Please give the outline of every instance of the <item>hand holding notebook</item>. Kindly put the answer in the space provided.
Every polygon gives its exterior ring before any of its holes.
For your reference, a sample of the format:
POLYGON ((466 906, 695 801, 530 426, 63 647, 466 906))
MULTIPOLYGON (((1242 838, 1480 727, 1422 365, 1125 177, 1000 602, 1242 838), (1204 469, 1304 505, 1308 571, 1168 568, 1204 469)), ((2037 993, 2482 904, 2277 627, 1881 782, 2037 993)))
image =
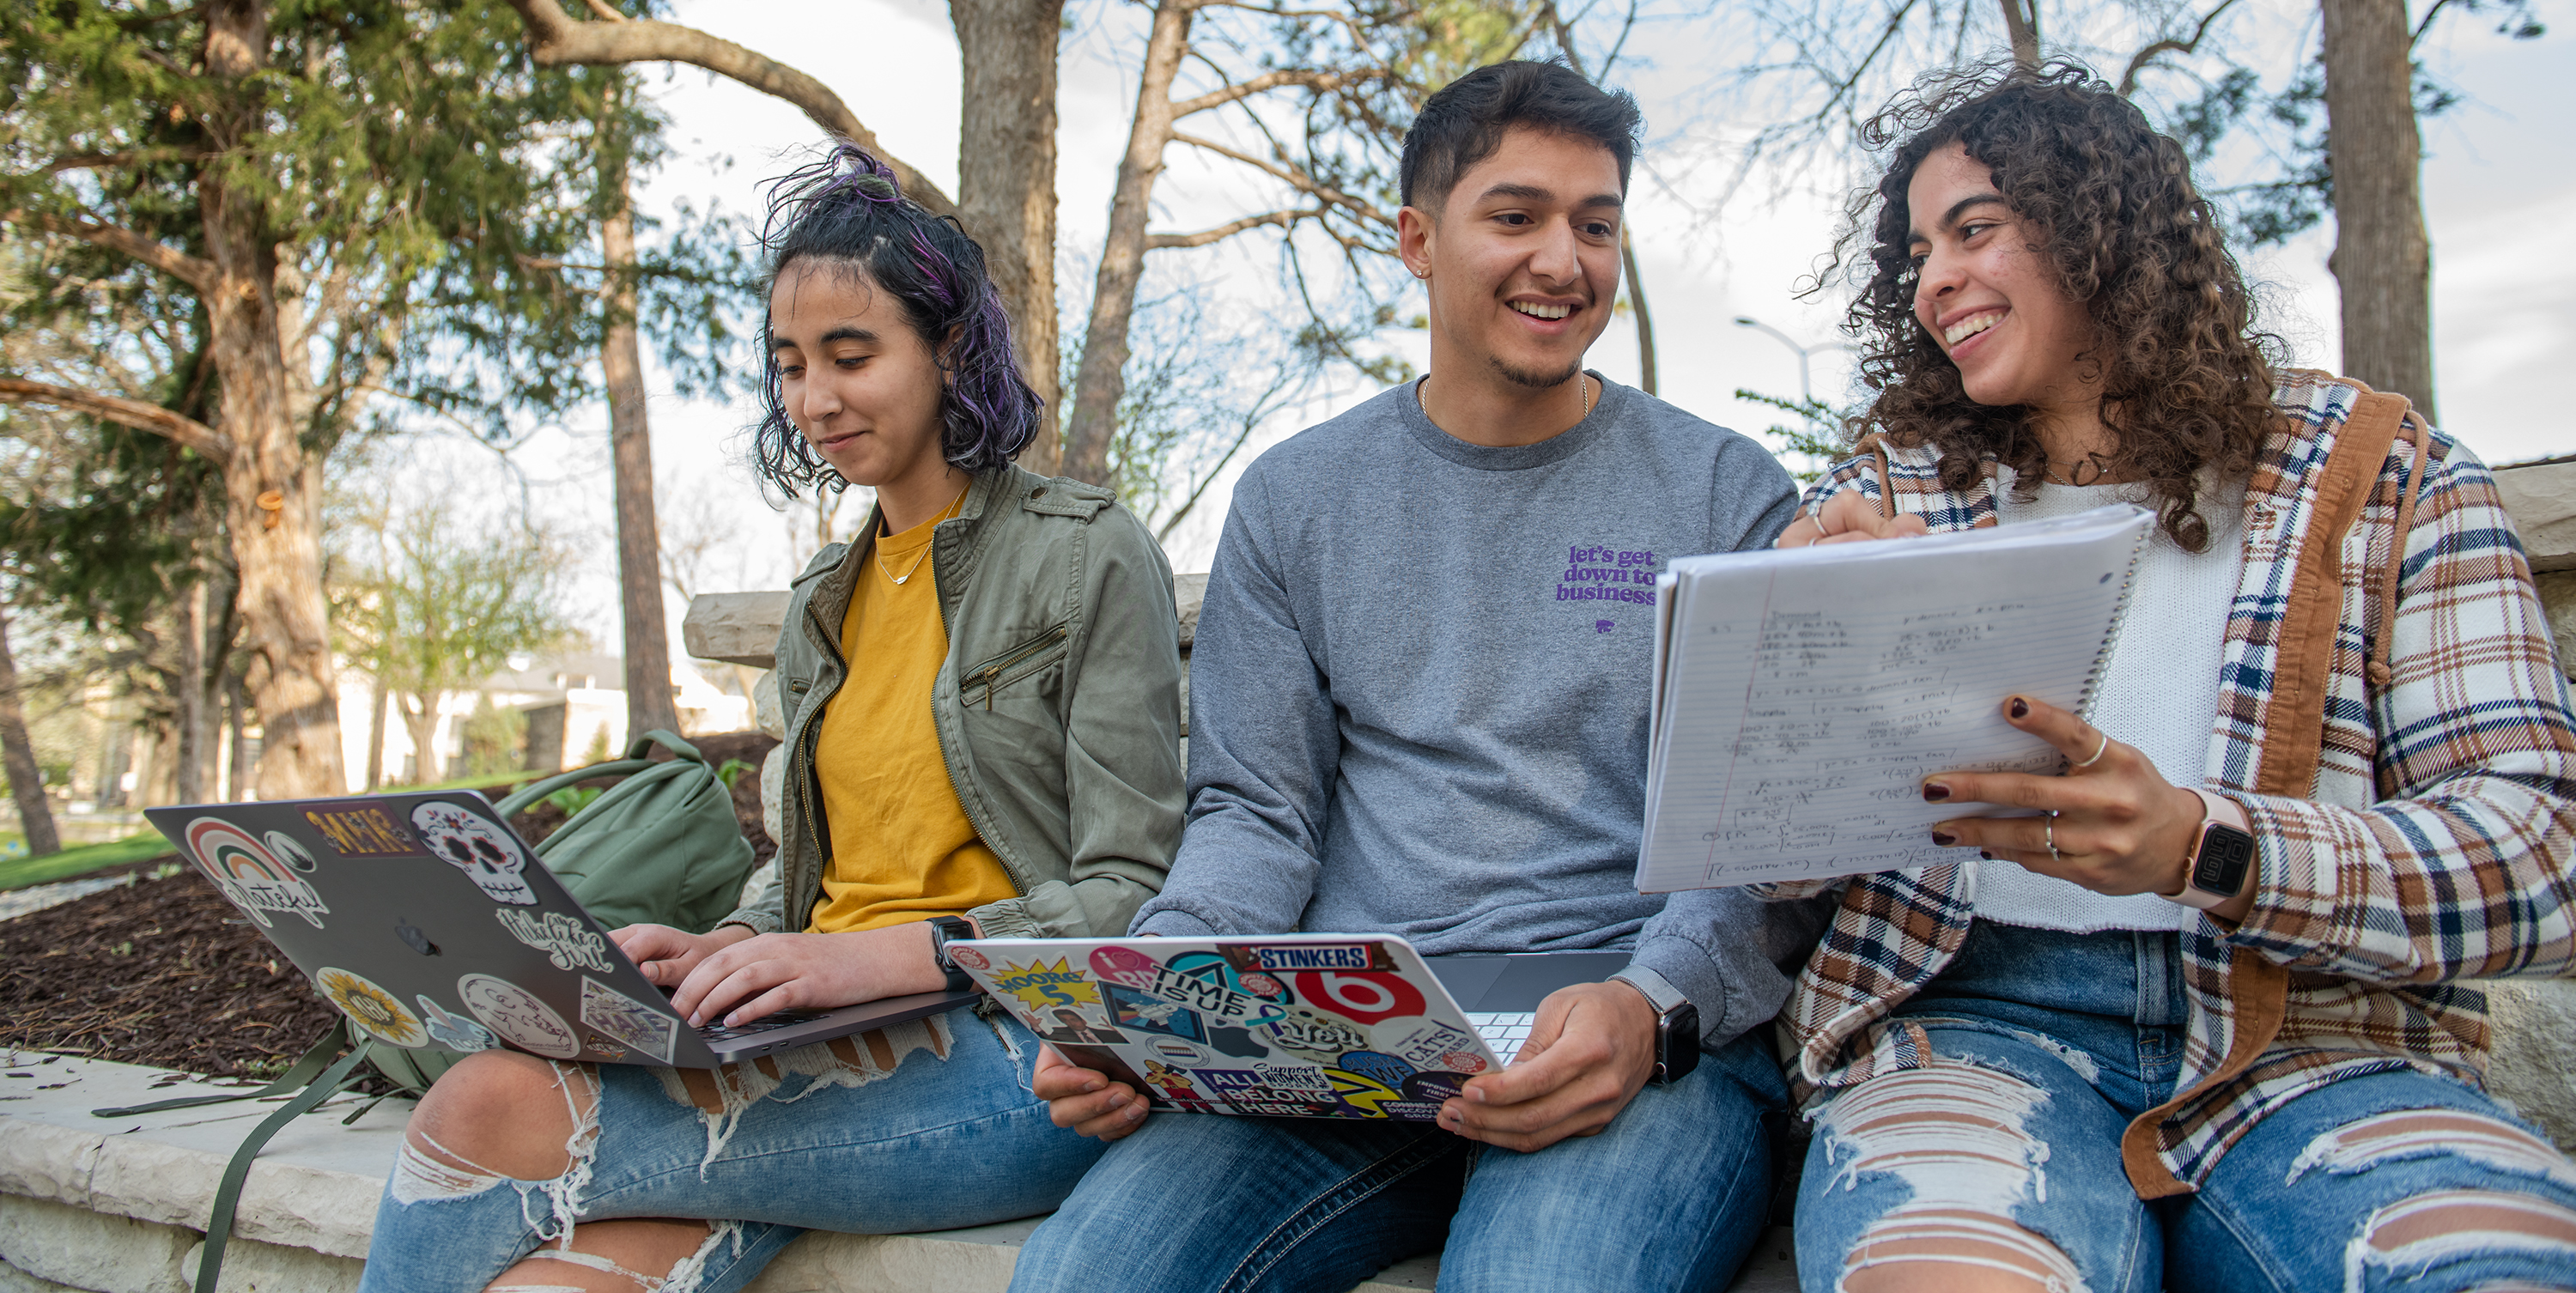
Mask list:
POLYGON ((1852 543, 1680 559, 1660 584, 1646 830, 1637 883, 1642 892, 1836 876, 1954 861, 1929 841, 1933 822, 1980 812, 1976 805, 1924 803, 1918 787, 1927 774, 1956 770, 2051 772, 2062 763, 2058 751, 2002 721, 1998 707, 2009 692, 2081 712, 2105 654, 2153 515, 2125 505, 2027 525, 1960 532, 1894 544, 1852 543))

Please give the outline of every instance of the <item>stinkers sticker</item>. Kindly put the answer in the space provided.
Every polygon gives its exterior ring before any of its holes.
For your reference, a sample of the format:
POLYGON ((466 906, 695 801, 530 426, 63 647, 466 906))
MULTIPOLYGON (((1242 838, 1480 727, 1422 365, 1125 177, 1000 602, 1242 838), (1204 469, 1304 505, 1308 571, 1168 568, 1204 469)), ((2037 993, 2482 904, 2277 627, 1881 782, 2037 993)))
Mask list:
POLYGON ((447 1012, 425 993, 415 996, 429 1035, 441 1047, 460 1052, 474 1052, 496 1048, 498 1041, 487 1028, 471 1019, 447 1012))
MULTIPOLYGON (((319 930, 330 909, 302 874, 315 866, 311 856, 299 847, 288 862, 281 862, 248 833, 215 817, 193 820, 183 832, 192 854, 226 899, 244 911, 264 929, 273 927, 271 913, 292 914, 319 930)), ((285 838, 272 831, 270 841, 285 838)))
POLYGON ((608 987, 584 975, 580 1021, 629 1048, 667 1064, 673 1063, 677 1018, 608 987))
POLYGON ((587 928, 579 918, 559 912, 530 912, 502 906, 493 913, 506 930, 521 943, 546 954, 556 969, 569 970, 578 967, 601 973, 610 972, 612 966, 605 954, 605 938, 587 928))
POLYGON ((392 995, 368 979, 344 969, 324 967, 314 976, 318 990, 370 1036, 399 1047, 414 1048, 425 1045, 430 1037, 418 1017, 392 995))
POLYGON ((467 974, 458 980, 457 993, 467 1011, 501 1038, 525 1050, 548 1058, 572 1059, 582 1050, 579 1038, 563 1018, 532 993, 508 981, 486 974, 467 974))

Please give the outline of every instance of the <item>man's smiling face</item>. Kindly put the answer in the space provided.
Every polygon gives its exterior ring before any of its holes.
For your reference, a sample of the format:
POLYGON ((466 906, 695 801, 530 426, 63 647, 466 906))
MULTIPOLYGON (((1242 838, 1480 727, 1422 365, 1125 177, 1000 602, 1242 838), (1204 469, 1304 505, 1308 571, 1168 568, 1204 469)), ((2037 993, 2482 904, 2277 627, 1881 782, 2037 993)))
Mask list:
POLYGON ((1526 388, 1555 388, 1579 373, 1583 356, 1607 325, 1620 274, 1619 234, 1623 199, 1617 157, 1596 141, 1566 134, 1513 126, 1493 154, 1464 171, 1439 207, 1437 221, 1408 220, 1407 262, 1428 272, 1436 372, 1442 354, 1526 388))

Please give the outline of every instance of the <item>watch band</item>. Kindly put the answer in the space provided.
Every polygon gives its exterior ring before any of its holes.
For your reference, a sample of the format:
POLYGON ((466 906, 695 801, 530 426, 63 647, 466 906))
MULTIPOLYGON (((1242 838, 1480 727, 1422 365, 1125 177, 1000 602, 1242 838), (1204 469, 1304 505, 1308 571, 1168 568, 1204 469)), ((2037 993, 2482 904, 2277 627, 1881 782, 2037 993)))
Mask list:
POLYGON ((975 980, 949 957, 947 944, 953 940, 968 940, 977 937, 972 923, 959 916, 942 915, 928 918, 934 961, 946 976, 946 990, 952 992, 972 991, 975 980))
POLYGON ((2195 787, 2191 791, 2203 801, 2204 816, 2189 853, 2183 861, 2183 887, 2176 893, 2158 895, 2172 902, 2202 910, 2214 909, 2239 895, 2251 871, 2255 845, 2253 836, 2224 819, 2225 801, 2214 793, 2195 787))
POLYGON ((1696 1069, 1700 1054, 1700 1023, 1697 1008, 1660 973, 1648 967, 1633 964, 1610 977, 1637 990, 1657 1013, 1655 1081, 1666 1086, 1687 1076, 1696 1069))

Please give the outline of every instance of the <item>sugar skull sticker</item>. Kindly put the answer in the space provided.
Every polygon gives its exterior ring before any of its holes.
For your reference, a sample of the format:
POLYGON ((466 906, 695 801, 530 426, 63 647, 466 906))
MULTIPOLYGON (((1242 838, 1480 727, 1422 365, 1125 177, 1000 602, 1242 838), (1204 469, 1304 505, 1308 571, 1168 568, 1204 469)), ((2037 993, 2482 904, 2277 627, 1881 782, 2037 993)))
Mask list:
POLYGON ((425 1045, 430 1037, 419 1019, 393 995, 366 978, 344 969, 325 967, 316 974, 315 983, 320 992, 370 1036, 399 1047, 414 1048, 425 1045))
MULTIPOLYGON (((329 909, 301 872, 310 871, 315 863, 300 847, 290 856, 294 864, 279 861, 260 841, 230 823, 211 817, 193 820, 183 833, 198 863, 226 899, 241 909, 263 928, 273 928, 271 913, 292 914, 319 930, 329 909)), ((270 841, 286 838, 272 831, 270 841)))
POLYGON ((522 876, 528 860, 517 840, 494 822, 454 804, 430 801, 413 809, 412 824, 426 850, 464 872, 488 897, 499 902, 523 906, 537 903, 535 892, 522 876))

